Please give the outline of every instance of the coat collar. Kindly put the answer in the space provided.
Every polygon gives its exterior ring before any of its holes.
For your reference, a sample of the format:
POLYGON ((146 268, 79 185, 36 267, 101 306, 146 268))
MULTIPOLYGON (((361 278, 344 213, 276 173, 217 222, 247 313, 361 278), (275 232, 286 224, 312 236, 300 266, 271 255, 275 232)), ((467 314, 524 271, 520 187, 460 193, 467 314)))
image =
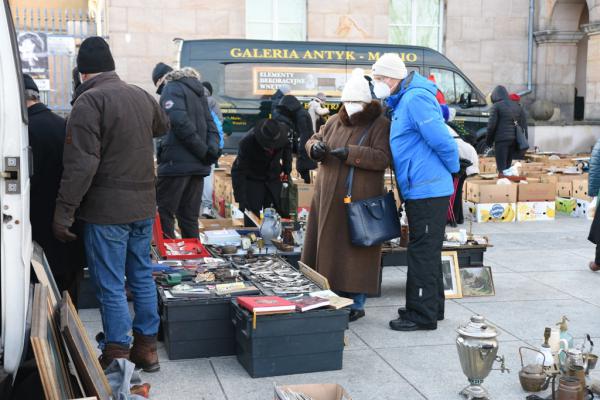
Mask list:
POLYGON ((339 112, 340 118, 343 125, 348 126, 361 126, 369 124, 382 114, 382 108, 378 100, 374 100, 365 106, 364 110, 353 115, 349 117, 343 105, 339 112))
POLYGON ((41 113, 45 111, 49 111, 46 105, 40 102, 35 104, 31 106, 27 109, 29 117, 41 113))
POLYGON ((120 79, 115 71, 108 72, 104 72, 96 76, 91 79, 84 82, 76 89, 74 97, 70 104, 73 105, 77 99, 86 91, 91 89, 95 87, 101 86, 109 82, 119 81, 120 79))

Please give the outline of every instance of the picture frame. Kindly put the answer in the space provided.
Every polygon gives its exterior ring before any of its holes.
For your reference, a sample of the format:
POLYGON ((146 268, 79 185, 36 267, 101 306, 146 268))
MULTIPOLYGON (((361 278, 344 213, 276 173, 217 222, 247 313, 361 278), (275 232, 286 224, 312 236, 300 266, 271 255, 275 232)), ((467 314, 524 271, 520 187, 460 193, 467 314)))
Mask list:
POLYGON ((459 268, 458 256, 456 251, 449 252, 442 252, 442 256, 441 260, 443 277, 445 299, 457 299, 463 297, 459 268))
POLYGON ((45 286, 49 289, 48 295, 53 308, 56 308, 61 298, 60 293, 47 259, 41 246, 37 243, 33 241, 33 250, 31 260, 32 267, 39 283, 45 286))
POLYGON ((54 400, 71 399, 76 396, 69 371, 64 346, 58 330, 49 292, 49 288, 45 285, 39 283, 35 285, 32 312, 32 323, 30 339, 46 400, 54 400))
POLYGON ((100 400, 109 400, 112 395, 112 391, 104 372, 100 365, 95 351, 89 339, 86 331, 80 319, 69 295, 67 291, 64 291, 62 300, 60 304, 60 329, 65 340, 69 352, 73 360, 80 377, 84 391, 86 396, 94 396, 100 400))
POLYGON ((472 297, 495 296, 495 288, 493 280, 492 268, 488 266, 483 266, 481 267, 474 267, 464 268, 460 270, 460 275, 463 292, 463 297, 472 297))

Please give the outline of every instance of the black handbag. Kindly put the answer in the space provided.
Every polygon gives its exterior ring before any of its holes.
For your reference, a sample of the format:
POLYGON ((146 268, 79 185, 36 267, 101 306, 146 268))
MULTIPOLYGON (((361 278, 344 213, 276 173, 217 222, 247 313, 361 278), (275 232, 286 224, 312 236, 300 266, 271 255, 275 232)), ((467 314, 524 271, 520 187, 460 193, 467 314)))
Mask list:
POLYGON ((517 147, 519 151, 525 151, 529 149, 529 145, 527 137, 525 134, 523 129, 516 120, 514 120, 515 130, 516 135, 517 147))
MULTIPOLYGON (((363 247, 367 247, 377 245, 389 240, 400 237, 401 233, 400 221, 393 191, 389 191, 383 195, 362 200, 352 201, 352 187, 355 167, 353 165, 350 169, 346 183, 347 195, 344 201, 347 212, 348 223, 351 242, 354 246, 363 247)), ((364 132, 359 141, 358 145, 361 146, 369 131, 370 127, 364 132)))

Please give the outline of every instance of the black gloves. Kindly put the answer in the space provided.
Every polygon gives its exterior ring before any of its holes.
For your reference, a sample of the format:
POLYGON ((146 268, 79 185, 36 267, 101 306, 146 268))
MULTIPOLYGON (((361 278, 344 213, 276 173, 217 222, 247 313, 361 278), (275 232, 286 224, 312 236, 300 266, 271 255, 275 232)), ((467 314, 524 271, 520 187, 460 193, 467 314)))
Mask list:
POLYGON ((77 239, 77 236, 70 231, 68 226, 65 226, 60 224, 56 222, 53 222, 53 226, 52 226, 54 237, 58 240, 63 243, 65 243, 73 241, 77 239))
POLYGON ((348 157, 349 151, 347 147, 342 147, 334 149, 330 153, 331 155, 337 157, 338 159, 342 161, 346 161, 348 157))
POLYGON ((316 143, 311 147, 310 154, 311 158, 316 161, 322 161, 327 155, 329 151, 328 147, 324 142, 320 141, 316 143))

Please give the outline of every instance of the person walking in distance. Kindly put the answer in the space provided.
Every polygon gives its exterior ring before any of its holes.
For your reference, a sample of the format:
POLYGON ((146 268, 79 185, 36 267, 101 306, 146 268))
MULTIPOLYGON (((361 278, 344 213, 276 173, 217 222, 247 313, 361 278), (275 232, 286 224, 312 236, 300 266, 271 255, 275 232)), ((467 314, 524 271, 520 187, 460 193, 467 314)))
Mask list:
POLYGON ((156 347, 156 342, 159 325, 156 288, 152 275, 150 249, 156 204, 153 147, 153 137, 163 135, 168 129, 168 119, 152 96, 140 88, 123 82, 115 72, 115 65, 108 44, 101 37, 89 37, 82 42, 77 58, 77 66, 83 82, 76 90, 72 111, 68 119, 63 161, 64 169, 57 198, 53 225, 54 235, 59 241, 67 242, 77 239, 70 229, 75 219, 75 212, 78 208, 78 218, 84 222, 84 240, 88 265, 100 305, 104 335, 100 343, 101 350, 100 365, 105 368, 116 358, 129 359, 145 371, 152 372, 160 368, 156 347), (132 293, 135 316, 131 321, 125 290, 125 278, 132 293), (131 339, 129 335, 133 329, 133 346, 130 350, 131 339))

